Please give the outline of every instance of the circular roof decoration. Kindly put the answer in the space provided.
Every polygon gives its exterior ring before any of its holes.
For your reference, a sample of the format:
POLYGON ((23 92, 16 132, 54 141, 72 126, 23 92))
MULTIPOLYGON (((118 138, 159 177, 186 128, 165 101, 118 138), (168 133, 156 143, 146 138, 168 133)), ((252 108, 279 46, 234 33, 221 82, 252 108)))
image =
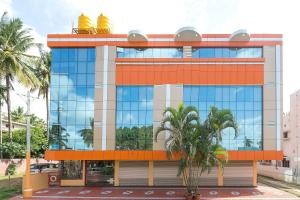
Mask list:
POLYGON ((230 38, 228 39, 231 41, 239 41, 248 42, 250 39, 250 34, 246 31, 248 30, 242 29, 240 30, 238 30, 231 34, 230 38))
POLYGON ((131 42, 147 42, 148 40, 147 36, 139 30, 131 30, 128 34, 128 41, 131 42))
POLYGON ((197 28, 191 27, 183 27, 181 28, 176 32, 175 41, 182 42, 199 41, 201 41, 202 37, 201 36, 196 29, 197 28))

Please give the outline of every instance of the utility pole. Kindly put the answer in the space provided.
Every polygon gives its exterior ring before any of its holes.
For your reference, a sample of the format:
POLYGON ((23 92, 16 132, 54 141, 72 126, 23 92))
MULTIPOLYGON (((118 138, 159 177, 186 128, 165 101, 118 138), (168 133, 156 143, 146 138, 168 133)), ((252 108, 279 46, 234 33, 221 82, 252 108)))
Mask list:
POLYGON ((30 137, 31 139, 30 126, 30 91, 28 91, 27 94, 27 111, 26 115, 27 119, 26 134, 26 173, 24 179, 25 177, 25 184, 23 190, 23 198, 31 198, 32 196, 32 189, 30 173, 30 137))

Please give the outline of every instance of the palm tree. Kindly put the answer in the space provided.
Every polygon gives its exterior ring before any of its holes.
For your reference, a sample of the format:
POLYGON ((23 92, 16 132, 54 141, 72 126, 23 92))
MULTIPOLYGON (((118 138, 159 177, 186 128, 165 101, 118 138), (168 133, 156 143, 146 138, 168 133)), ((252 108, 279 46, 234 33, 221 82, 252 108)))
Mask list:
POLYGON ((32 65, 32 61, 35 57, 26 53, 31 48, 35 46, 34 40, 30 35, 30 29, 23 27, 23 22, 18 18, 9 19, 7 16, 7 13, 4 13, 0 21, 0 74, 5 80, 7 96, 6 101, 7 105, 8 121, 9 124, 8 129, 10 139, 12 139, 11 109, 11 105, 10 90, 13 89, 12 82, 16 79, 23 85, 27 87, 37 87, 38 81, 33 72, 34 70, 32 65))
POLYGON ((195 142, 197 139, 193 133, 199 122, 199 117, 197 109, 195 107, 191 106, 184 107, 184 105, 180 104, 177 110, 171 107, 166 108, 163 114, 163 119, 160 125, 155 132, 155 141, 157 142, 158 135, 162 132, 168 132, 169 136, 165 142, 165 148, 170 158, 172 158, 174 152, 180 153, 179 165, 178 170, 178 176, 182 174, 185 183, 187 187, 188 194, 191 194, 193 190, 192 182, 190 178, 192 177, 193 162, 197 152, 197 146, 195 142))
POLYGON ((50 78, 51 58, 51 53, 44 50, 43 51, 43 46, 40 44, 38 44, 39 51, 40 55, 40 60, 39 58, 38 65, 39 67, 35 69, 35 74, 38 79, 40 83, 39 87, 35 89, 38 89, 38 94, 39 98, 41 96, 46 100, 47 120, 47 136, 49 139, 49 96, 50 78))
POLYGON ((93 142, 94 123, 94 119, 92 117, 90 120, 90 128, 86 128, 79 131, 82 138, 83 138, 84 142, 88 147, 92 146, 93 142))
MULTIPOLYGON (((2 144, 2 138, 3 140, 2 133, 3 133, 2 130, 2 110, 3 100, 6 101, 6 87, 2 85, 2 84, 0 81, 0 144, 2 144)), ((0 153, 0 157, 2 160, 2 150, 0 153)), ((0 80, 1 81, 1 78, 0 80)))
POLYGON ((218 144, 219 145, 222 140, 222 136, 223 130, 227 129, 228 128, 233 128, 235 133, 235 139, 238 135, 238 126, 232 113, 231 110, 227 109, 224 109, 220 110, 217 108, 213 106, 210 109, 207 119, 205 120, 204 124, 206 127, 212 134, 215 138, 216 140, 216 144, 218 144))
POLYGON ((15 110, 11 112, 11 115, 12 121, 24 123, 26 118, 25 116, 24 109, 23 107, 18 106, 15 110))
POLYGON ((199 115, 197 110, 195 107, 191 106, 184 107, 181 103, 177 109, 169 107, 163 112, 164 117, 160 125, 155 132, 155 141, 157 141, 158 135, 162 132, 169 131, 169 136, 165 142, 165 147, 170 159, 174 153, 179 153, 178 176, 182 175, 184 181, 187 188, 187 194, 191 199, 191 196, 197 196, 199 199, 199 190, 198 188, 200 175, 205 172, 210 172, 211 168, 219 164, 222 168, 227 159, 227 153, 219 144, 214 143, 215 135, 208 128, 208 122, 202 125, 199 121, 199 115))

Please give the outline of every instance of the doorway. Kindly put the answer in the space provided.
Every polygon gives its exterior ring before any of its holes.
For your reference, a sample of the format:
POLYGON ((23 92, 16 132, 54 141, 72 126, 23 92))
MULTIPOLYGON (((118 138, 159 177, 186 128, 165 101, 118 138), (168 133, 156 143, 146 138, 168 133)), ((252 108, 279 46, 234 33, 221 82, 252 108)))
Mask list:
POLYGON ((86 185, 89 186, 113 186, 114 184, 114 162, 112 161, 86 161, 86 185))

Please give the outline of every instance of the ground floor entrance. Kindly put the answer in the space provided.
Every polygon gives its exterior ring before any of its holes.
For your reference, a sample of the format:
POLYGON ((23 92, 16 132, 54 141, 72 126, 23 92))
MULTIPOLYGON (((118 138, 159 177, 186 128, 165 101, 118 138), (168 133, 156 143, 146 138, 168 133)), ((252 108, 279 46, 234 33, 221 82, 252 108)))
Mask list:
POLYGON ((114 162, 112 161, 86 161, 86 165, 85 163, 86 169, 86 185, 89 186, 113 186, 114 182, 114 162))
MULTIPOLYGON (((60 184, 62 186, 184 186, 184 181, 182 176, 178 176, 178 161, 144 161, 110 160, 85 160, 81 161, 77 160, 70 160, 68 161, 62 161, 62 176, 60 184)), ((216 166, 211 169, 210 173, 204 172, 198 179, 200 186, 257 186, 257 170, 256 161, 229 161, 222 170, 221 166, 216 166)))

